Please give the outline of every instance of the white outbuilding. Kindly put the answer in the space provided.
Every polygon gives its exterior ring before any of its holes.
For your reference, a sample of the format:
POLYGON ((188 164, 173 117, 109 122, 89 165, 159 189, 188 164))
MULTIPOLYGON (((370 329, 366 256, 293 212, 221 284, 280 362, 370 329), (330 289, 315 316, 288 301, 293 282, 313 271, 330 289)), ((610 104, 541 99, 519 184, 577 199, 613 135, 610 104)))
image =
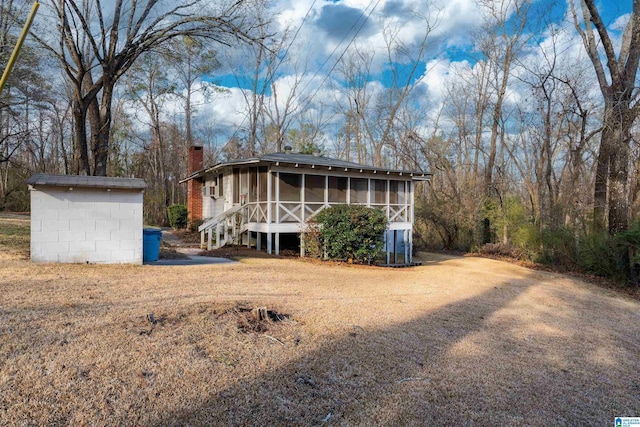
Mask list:
POLYGON ((143 179, 43 174, 34 174, 26 182, 29 186, 31 202, 31 260, 35 262, 88 263, 117 264, 125 263, 143 264, 143 195, 146 185, 143 179))

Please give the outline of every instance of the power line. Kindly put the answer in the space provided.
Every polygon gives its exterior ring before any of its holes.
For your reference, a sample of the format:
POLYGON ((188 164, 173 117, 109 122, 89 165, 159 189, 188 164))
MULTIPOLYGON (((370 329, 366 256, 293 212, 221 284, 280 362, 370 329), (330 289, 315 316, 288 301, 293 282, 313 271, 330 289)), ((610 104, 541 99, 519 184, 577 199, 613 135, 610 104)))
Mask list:
MULTIPOLYGON (((306 109, 316 95, 325 83, 340 61, 344 56, 349 48, 353 43, 365 24, 379 4, 380 0, 376 1, 375 5, 372 3, 376 0, 371 0, 367 6, 346 32, 338 44, 334 48, 304 87, 300 92, 304 93, 311 83, 319 74, 324 67, 330 60, 352 31, 362 19, 360 25, 354 33, 349 42, 324 78, 321 83, 307 100, 303 106, 302 110, 306 109), (362 20, 366 14, 366 19, 362 20), (368 13, 366 11, 371 8, 368 13)), ((309 14, 317 0, 315 0, 305 15, 300 26, 294 35, 294 37, 285 51, 285 54, 276 67, 276 69, 280 66, 298 34, 305 22, 309 14)), ((237 128, 232 137, 238 134, 239 130, 246 121, 246 116, 237 128)), ((260 94, 264 94, 265 87, 260 94)))
POLYGON ((307 11, 300 25, 296 31, 291 41, 285 50, 284 54, 274 69, 271 77, 275 76, 276 71, 282 63, 287 57, 289 51, 306 21, 317 0, 314 0, 310 7, 307 11))
MULTIPOLYGON (((287 57, 289 51, 296 39, 298 35, 305 23, 311 11, 318 0, 314 0, 309 8, 305 14, 302 21, 300 25, 297 29, 292 39, 285 50, 284 55, 280 59, 278 63, 275 67, 272 73, 272 79, 277 71, 277 70, 287 57)), ((231 138, 235 137, 246 121, 248 113, 243 119, 236 129, 231 138)), ((266 90, 266 85, 264 85, 260 93, 263 96, 266 90)))
MULTIPOLYGON (((306 109, 316 95, 325 83, 340 61, 344 56, 349 48, 364 26, 367 20, 363 20, 359 27, 353 35, 351 39, 320 84, 306 102, 302 109, 306 109)), ((350 28, 345 34, 345 35, 324 62, 305 86, 301 92, 304 92, 326 64, 346 38, 347 36, 365 14, 367 9, 372 5, 374 0, 371 0, 369 4, 350 28)), ((377 0, 375 4, 368 13, 367 18, 368 19, 379 4, 381 0, 377 0)))

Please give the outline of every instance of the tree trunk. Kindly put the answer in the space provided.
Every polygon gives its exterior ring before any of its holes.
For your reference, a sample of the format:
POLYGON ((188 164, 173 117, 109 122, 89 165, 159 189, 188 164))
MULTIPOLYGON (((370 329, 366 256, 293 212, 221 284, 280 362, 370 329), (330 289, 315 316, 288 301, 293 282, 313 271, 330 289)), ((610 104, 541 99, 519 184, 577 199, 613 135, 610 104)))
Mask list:
POLYGON ((605 108, 605 119, 602 137, 602 143, 615 148, 611 151, 609 161, 609 233, 614 234, 627 229, 629 217, 628 204, 628 174, 631 133, 631 126, 634 120, 630 120, 629 108, 625 100, 616 100, 610 109, 605 108))
POLYGON ((610 136, 607 135, 606 125, 601 137, 601 142, 596 165, 596 172, 594 188, 594 198, 593 225, 594 231, 604 230, 605 226, 605 219, 607 211, 607 191, 612 148, 610 145, 612 141, 610 136))
POLYGON ((113 94, 113 83, 107 80, 103 86, 101 102, 98 118, 98 125, 97 129, 92 128, 94 171, 94 176, 107 176, 107 171, 109 152, 111 121, 111 109, 113 94))
POLYGON ((629 220, 628 195, 628 184, 631 132, 634 116, 629 106, 628 95, 621 98, 614 96, 605 101, 605 109, 601 139, 600 149, 597 160, 594 193, 594 231, 605 229, 605 220, 608 212, 608 230, 611 235, 627 229, 629 220))
POLYGON ((74 131, 75 137, 73 174, 80 174, 91 175, 91 172, 88 157, 88 144, 87 137, 86 114, 86 107, 82 105, 82 101, 76 98, 73 102, 73 109, 74 131))

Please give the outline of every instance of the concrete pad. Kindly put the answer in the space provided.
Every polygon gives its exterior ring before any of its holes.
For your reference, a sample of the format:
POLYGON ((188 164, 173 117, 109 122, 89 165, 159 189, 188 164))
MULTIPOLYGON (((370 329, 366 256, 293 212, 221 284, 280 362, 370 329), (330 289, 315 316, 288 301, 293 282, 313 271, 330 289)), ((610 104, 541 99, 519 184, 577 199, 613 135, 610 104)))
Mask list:
POLYGON ((144 262, 144 265, 163 266, 185 266, 198 265, 221 264, 229 264, 238 263, 238 262, 230 259, 218 257, 210 257, 202 256, 192 255, 187 258, 181 259, 160 259, 156 261, 148 262, 144 262))

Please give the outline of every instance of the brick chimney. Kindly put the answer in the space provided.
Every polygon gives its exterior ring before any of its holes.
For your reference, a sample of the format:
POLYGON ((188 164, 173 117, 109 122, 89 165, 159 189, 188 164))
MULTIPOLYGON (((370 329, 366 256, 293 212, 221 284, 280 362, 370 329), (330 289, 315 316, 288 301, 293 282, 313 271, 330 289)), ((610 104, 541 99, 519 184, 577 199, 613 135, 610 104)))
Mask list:
MULTIPOLYGON (((197 221, 202 219, 202 207, 203 203, 202 192, 202 181, 198 179, 192 179, 188 181, 187 196, 188 222, 190 225, 197 221)), ((188 167, 188 174, 190 175, 195 172, 203 169, 203 147, 199 146, 192 146, 189 148, 188 167)))

